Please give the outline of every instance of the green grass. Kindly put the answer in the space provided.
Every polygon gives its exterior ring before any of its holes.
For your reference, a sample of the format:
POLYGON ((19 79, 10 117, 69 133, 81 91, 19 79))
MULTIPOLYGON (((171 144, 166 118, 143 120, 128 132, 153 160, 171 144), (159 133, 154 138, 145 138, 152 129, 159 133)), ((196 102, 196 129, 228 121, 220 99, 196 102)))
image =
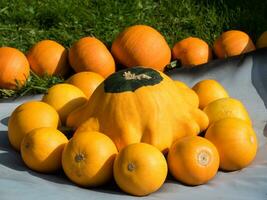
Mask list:
POLYGON ((15 98, 31 94, 35 94, 46 93, 47 89, 54 85, 55 84, 64 82, 64 79, 59 77, 53 76, 47 76, 40 77, 35 74, 32 71, 31 74, 29 78, 27 80, 24 86, 23 85, 20 89, 14 90, 4 89, 0 89, 0 98, 15 98))
MULTIPOLYGON (((196 36, 202 38, 211 45, 215 39, 221 32, 231 29, 238 29, 247 32, 252 38, 255 41, 261 33, 267 29, 267 3, 263 0, 201 0, 117 0, 112 1, 108 0, 60 0, 56 1, 52 0, 1 0, 0 7, 0 42, 1 46, 11 46, 19 49, 26 53, 32 45, 38 41, 45 39, 52 39, 57 41, 68 48, 77 40, 82 37, 91 35, 96 37, 103 41, 109 47, 116 36, 116 35, 126 27, 135 24, 147 24, 159 30, 165 37, 171 47, 178 41, 189 36, 196 36)), ((0 90, 0 99, 5 96, 0 90)))

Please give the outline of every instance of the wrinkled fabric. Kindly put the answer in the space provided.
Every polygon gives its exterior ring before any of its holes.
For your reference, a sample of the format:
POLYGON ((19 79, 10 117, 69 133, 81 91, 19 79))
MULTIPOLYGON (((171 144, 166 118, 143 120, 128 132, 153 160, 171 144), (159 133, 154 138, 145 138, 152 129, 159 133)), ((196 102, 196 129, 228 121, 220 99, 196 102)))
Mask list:
MULTIPOLYGON (((231 97, 241 100, 247 109, 253 122, 253 126, 256 132, 259 143, 257 155, 255 159, 251 165, 241 170, 233 172, 218 172, 215 178, 206 184, 199 186, 192 187, 183 185, 169 177, 166 182, 160 190, 141 199, 161 199, 172 200, 185 199, 196 200, 203 199, 207 200, 222 199, 247 200, 256 199, 262 200, 267 198, 267 112, 266 108, 267 104, 267 49, 261 49, 254 52, 244 55, 221 60, 215 60, 209 63, 190 69, 177 69, 166 72, 170 77, 177 80, 183 81, 192 87, 197 82, 204 79, 215 79, 221 83, 226 89, 231 97)), ((135 199, 141 197, 134 197, 126 194, 120 191, 114 182, 104 187, 85 189, 77 186, 73 184, 67 179, 62 171, 51 175, 38 173, 29 169, 24 165, 18 152, 13 151, 9 144, 7 134, 7 128, 8 118, 15 107, 25 101, 42 98, 39 96, 31 96, 14 100, 0 100, 0 200, 27 199, 38 199, 42 200, 53 199, 61 200, 88 199, 101 200, 112 199, 135 199)))

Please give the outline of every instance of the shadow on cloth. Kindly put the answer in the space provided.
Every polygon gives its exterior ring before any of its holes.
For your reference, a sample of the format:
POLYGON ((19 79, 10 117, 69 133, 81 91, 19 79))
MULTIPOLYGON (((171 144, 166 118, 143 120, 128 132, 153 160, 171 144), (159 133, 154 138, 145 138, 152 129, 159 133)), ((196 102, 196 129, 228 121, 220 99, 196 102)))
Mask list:
MULTIPOLYGON (((266 109, 267 109, 267 64, 266 60, 267 56, 267 48, 265 48, 257 50, 257 53, 254 53, 252 57, 253 59, 253 65, 251 77, 253 86, 254 86, 257 91, 257 92, 263 101, 266 109)), ((267 136, 267 123, 266 123, 263 132, 263 134, 266 138, 267 136)))
MULTIPOLYGON (((68 179, 64 173, 62 169, 52 174, 44 174, 32 171, 25 165, 18 151, 13 150, 8 141, 7 131, 0 131, 0 168, 2 164, 2 166, 18 171, 27 171, 30 175, 38 177, 43 179, 49 181, 60 184, 68 185, 72 185, 73 186, 78 187, 69 180, 68 179)), ((96 191, 102 193, 116 194, 121 195, 123 194, 119 189, 114 180, 113 180, 109 183, 105 185, 100 188, 90 188, 90 190, 96 191)))
POLYGON ((8 125, 8 123, 9 117, 7 117, 2 119, 1 119, 0 123, 7 127, 8 125))
POLYGON ((265 106, 266 109, 267 107, 267 61, 266 63, 267 57, 267 48, 265 48, 257 50, 257 53, 254 53, 253 56, 253 65, 251 77, 253 86, 255 87, 258 93, 264 102, 265 106))

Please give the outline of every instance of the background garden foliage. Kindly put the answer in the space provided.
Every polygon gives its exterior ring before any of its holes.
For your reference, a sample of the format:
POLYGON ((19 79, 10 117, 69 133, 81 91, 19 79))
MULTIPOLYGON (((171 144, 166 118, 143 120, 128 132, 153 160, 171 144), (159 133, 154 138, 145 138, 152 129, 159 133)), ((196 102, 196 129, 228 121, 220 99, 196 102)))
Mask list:
MULTIPOLYGON (((109 48, 116 35, 126 27, 136 24, 144 24, 149 25, 155 28, 163 34, 171 47, 178 41, 189 36, 195 36, 207 41, 211 46, 214 41, 223 31, 233 29, 241 30, 249 34, 254 42, 263 31, 267 30, 267 0, 158 0, 56 0, 0 0, 0 42, 1 46, 9 46, 17 48, 26 53, 32 45, 41 40, 46 39, 51 39, 56 41, 68 48, 77 40, 86 36, 94 36, 103 41, 109 48)), ((6 91, 0 90, 0 97, 4 97, 6 91)))

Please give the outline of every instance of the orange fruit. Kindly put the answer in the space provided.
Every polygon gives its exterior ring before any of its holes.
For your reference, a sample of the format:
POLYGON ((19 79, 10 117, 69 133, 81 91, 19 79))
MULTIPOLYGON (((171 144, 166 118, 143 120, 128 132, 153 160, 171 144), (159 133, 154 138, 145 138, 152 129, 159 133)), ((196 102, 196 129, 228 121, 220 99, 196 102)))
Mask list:
POLYGON ((71 65, 75 72, 90 71, 97 73, 106 78, 106 77, 115 72, 115 62, 112 55, 111 54, 105 45, 101 41, 94 37, 85 37, 78 40, 78 41, 73 44, 69 51, 69 61, 71 65))
POLYGON ((204 138, 197 136, 189 136, 177 140, 171 147, 169 151, 167 159, 168 161, 168 166, 171 173, 177 180, 189 185, 198 185, 203 184, 207 182, 213 178, 216 174, 218 170, 219 166, 219 154, 215 146, 211 142, 204 138))
POLYGON ((149 144, 143 143, 135 143, 127 146, 122 149, 117 156, 114 163, 114 177, 116 182, 121 189, 126 192, 130 194, 138 196, 142 196, 147 195, 159 189, 163 184, 166 178, 167 174, 167 164, 165 158, 161 152, 155 147, 149 144))
POLYGON ((205 135, 205 137, 213 143, 217 147, 220 157, 220 168, 224 170, 230 171, 237 170, 241 169, 249 165, 256 156, 257 148, 257 138, 255 133, 252 127, 248 125, 245 121, 237 118, 226 118, 216 122, 209 127, 205 135))
POLYGON ((28 61, 26 57, 22 52, 17 49, 9 47, 0 47, 0 88, 7 89, 15 89, 24 85, 30 73, 30 67, 28 61))
POLYGON ((255 46, 254 46, 253 42, 249 36, 249 35, 244 32, 237 30, 230 30, 225 32, 224 32, 215 40, 214 45, 214 51, 217 57, 220 58, 224 58, 232 56, 234 56, 246 53, 255 50, 255 46))
POLYGON ((62 161, 63 168, 65 173, 71 181, 81 186, 88 187, 93 186, 97 186, 102 185, 107 182, 112 178, 113 172, 112 173, 114 159, 117 154, 117 150, 115 145, 111 139, 107 136, 99 132, 91 132, 81 132, 70 139, 69 143, 65 147, 63 152, 62 161))
POLYGON ((58 113, 62 123, 65 124, 68 114, 80 106, 87 102, 87 98, 83 92, 78 88, 77 87, 70 84, 62 83, 63 84, 59 84, 55 85, 48 89, 47 94, 43 95, 42 101, 50 105, 55 108, 55 109, 58 113))
POLYGON ((198 96, 199 100, 199 108, 202 109, 206 106, 213 101, 217 100, 217 99, 229 97, 228 93, 227 92, 221 84, 215 80, 206 79, 206 80, 199 81, 199 82, 194 85, 192 89, 193 89, 198 96))
POLYGON ((221 119, 232 117, 238 118, 243 120, 247 122, 250 125, 252 125, 252 123, 248 113, 246 110, 246 109, 242 103, 238 100, 233 98, 223 98, 212 102, 205 107, 203 111, 206 113, 209 119, 210 124, 211 124, 221 119))
POLYGON ((33 130, 26 135, 22 141, 21 146, 21 155, 24 162, 30 169, 40 172, 46 173, 55 171, 61 169, 61 161, 62 153, 64 146, 68 141, 65 135, 56 129, 47 127, 38 128, 33 130))
POLYGON ((207 43, 203 40, 199 38, 193 37, 188 37, 176 43, 172 49, 172 55, 174 59, 177 59, 181 61, 182 65, 187 67, 189 66, 193 66, 202 64, 206 63, 212 59, 212 53, 211 49, 207 43))
POLYGON ((42 40, 35 44, 34 45, 30 50, 27 55, 28 60, 33 71, 35 73, 40 76, 47 75, 59 75, 63 76, 66 75, 70 68, 69 64, 68 63, 68 51, 60 44, 55 41, 51 40, 42 40))
POLYGON ((10 143, 12 147, 19 151, 20 150, 21 142, 24 136, 34 129, 42 127, 50 127, 57 128, 58 124, 60 123, 58 114, 55 109, 51 106, 43 102, 35 101, 31 101, 33 102, 27 102, 22 104, 15 109, 12 113, 8 122, 8 136, 10 143))
POLYGON ((199 106, 199 98, 197 94, 196 94, 194 90, 193 90, 184 83, 180 81, 176 80, 174 81, 176 85, 179 89, 179 91, 182 95, 183 96, 185 101, 192 106, 198 108, 199 106))
POLYGON ((82 90, 85 95, 89 98, 97 87, 98 86, 99 86, 102 81, 103 83, 104 78, 100 75, 96 73, 92 72, 80 72, 71 76, 66 82, 75 86, 82 90))
POLYGON ((267 31, 266 31, 262 33, 258 39, 256 45, 257 48, 260 48, 267 47, 267 31))
POLYGON ((137 66, 142 66, 155 69, 156 70, 163 71, 166 66, 170 63, 171 57, 171 50, 169 47, 167 42, 162 34, 152 27, 147 25, 134 25, 129 27, 128 27, 121 32, 116 38, 113 42, 111 48, 112 55, 113 55, 117 62, 124 66, 129 68, 137 66))

